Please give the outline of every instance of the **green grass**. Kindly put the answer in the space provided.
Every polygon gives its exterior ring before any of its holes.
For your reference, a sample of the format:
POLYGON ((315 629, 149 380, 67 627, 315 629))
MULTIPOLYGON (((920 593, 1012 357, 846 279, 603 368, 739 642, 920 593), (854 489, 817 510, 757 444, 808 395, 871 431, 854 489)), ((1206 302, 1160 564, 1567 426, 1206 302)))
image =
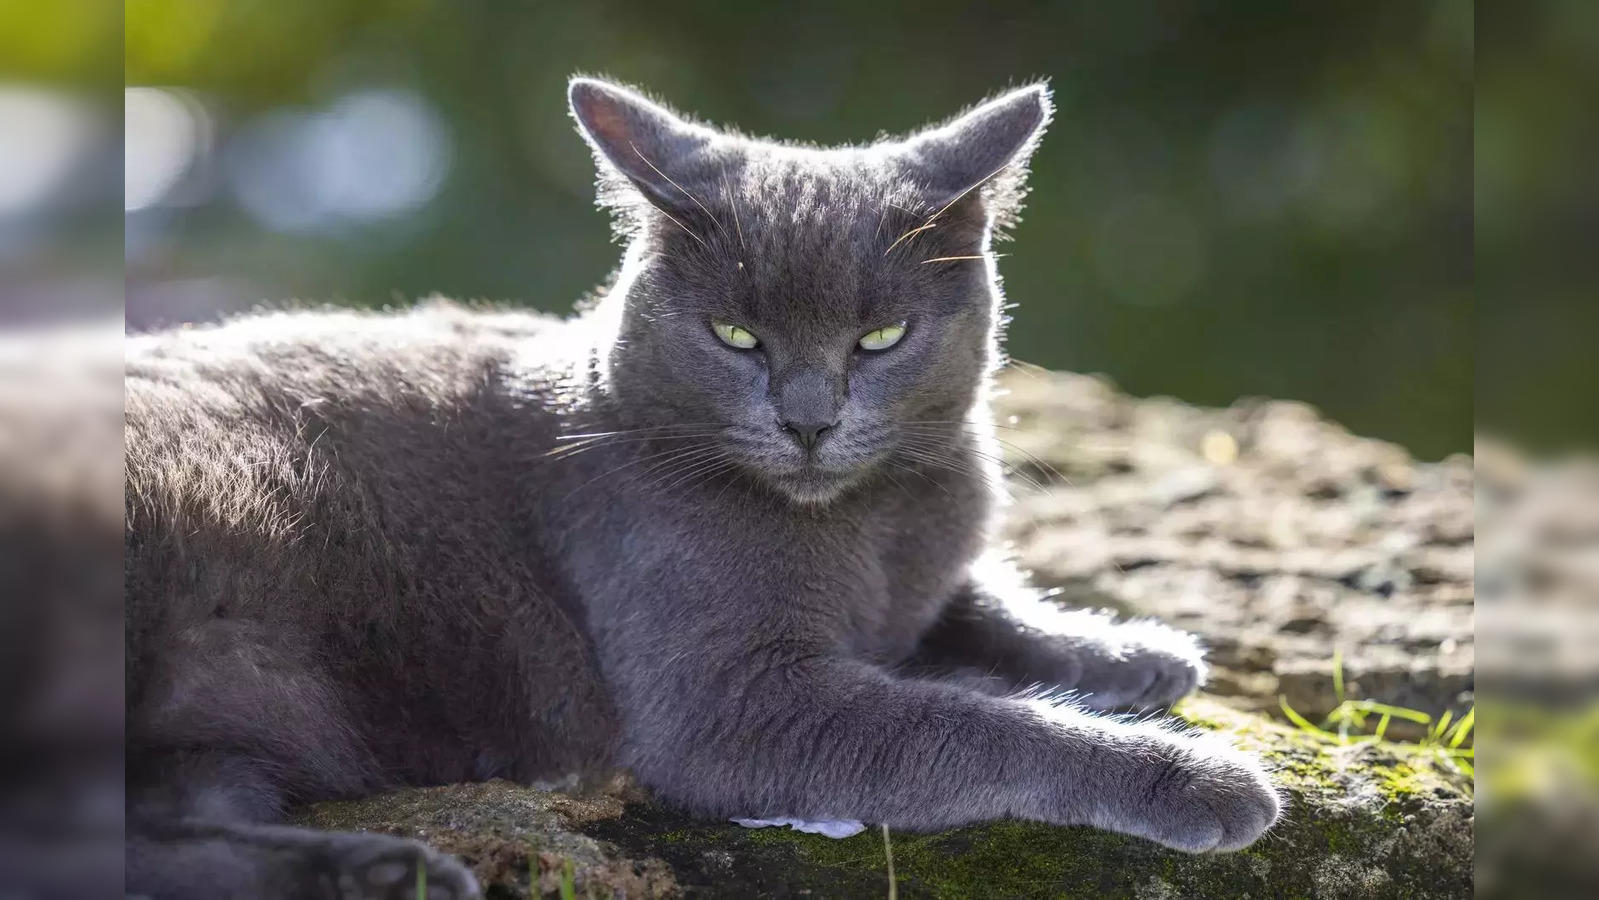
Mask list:
POLYGON ((897 900, 897 882, 895 874, 892 847, 889 832, 889 827, 885 822, 882 826, 888 883, 888 900, 897 900))
POLYGON ((576 896, 575 887, 575 866, 572 859, 564 859, 559 890, 560 900, 575 900, 576 896))
POLYGON ((1476 709, 1471 709, 1458 719, 1453 719, 1453 712, 1447 710, 1437 717, 1423 711, 1400 707, 1368 699, 1354 700, 1346 696, 1341 654, 1335 652, 1333 660, 1334 691, 1339 703, 1319 724, 1313 723, 1292 708, 1284 696, 1279 696, 1279 703, 1286 717, 1304 732, 1341 744, 1388 741, 1387 732, 1394 718, 1423 725, 1428 731, 1422 738, 1412 742, 1398 741, 1394 743, 1412 743, 1434 755, 1448 767, 1474 779, 1474 747, 1462 746, 1473 734, 1476 709))

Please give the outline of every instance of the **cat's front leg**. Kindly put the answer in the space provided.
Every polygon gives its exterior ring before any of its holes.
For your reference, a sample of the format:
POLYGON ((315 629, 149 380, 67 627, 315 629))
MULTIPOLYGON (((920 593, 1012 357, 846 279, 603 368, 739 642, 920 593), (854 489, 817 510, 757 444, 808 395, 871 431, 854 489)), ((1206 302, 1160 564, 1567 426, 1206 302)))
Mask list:
POLYGON ((1036 687, 1070 691, 1078 702, 1095 709, 1149 709, 1169 706, 1204 683, 1206 672, 1202 648, 1192 635, 1150 620, 1119 622, 1099 612, 1063 609, 1019 585, 992 586, 973 580, 954 597, 934 627, 925 635, 907 666, 911 671, 977 673, 1003 691, 1036 687))
MULTIPOLYGON (((624 758, 643 782, 677 805, 720 818, 853 819, 915 830, 930 830, 1005 817, 1097 826, 1151 839, 1188 852, 1235 849, 1250 843, 1275 821, 1280 803, 1258 762, 1212 739, 1098 717, 1074 708, 986 694, 936 680, 903 677, 839 654, 809 598, 786 596, 774 601, 728 596, 708 601, 702 588, 691 600, 644 595, 603 642, 602 654, 624 721, 624 758)), ((656 573, 651 587, 671 587, 671 577, 656 573)), ((746 590, 756 578, 735 581, 746 590)))

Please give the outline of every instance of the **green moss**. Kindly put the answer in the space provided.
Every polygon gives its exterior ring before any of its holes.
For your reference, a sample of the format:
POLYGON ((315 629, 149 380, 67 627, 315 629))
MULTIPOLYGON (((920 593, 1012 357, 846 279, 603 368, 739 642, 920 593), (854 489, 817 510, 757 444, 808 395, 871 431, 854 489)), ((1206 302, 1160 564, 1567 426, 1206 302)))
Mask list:
MULTIPOLYGON (((957 897, 990 896, 1089 898, 1135 895, 1139 890, 1165 884, 1177 896, 1271 896, 1265 877, 1274 869, 1274 857, 1265 850, 1233 855, 1193 856, 1166 850, 1141 840, 1085 828, 1060 828, 1025 822, 1006 821, 934 835, 893 835, 895 861, 902 892, 907 896, 957 897)), ((806 866, 840 867, 873 872, 883 872, 884 860, 880 836, 871 831, 842 842, 772 829, 751 842, 765 847, 790 846, 806 866)))
POLYGON ((861 864, 885 864, 880 832, 871 829, 848 838, 838 839, 796 831, 785 827, 769 827, 750 830, 747 839, 749 843, 759 846, 784 846, 793 848, 803 859, 812 864, 827 866, 857 866, 861 864))
POLYGON ((1414 796, 1420 789, 1423 780, 1417 771, 1408 762, 1399 762, 1389 766, 1374 770, 1377 782, 1383 789, 1386 797, 1392 802, 1398 802, 1414 796))

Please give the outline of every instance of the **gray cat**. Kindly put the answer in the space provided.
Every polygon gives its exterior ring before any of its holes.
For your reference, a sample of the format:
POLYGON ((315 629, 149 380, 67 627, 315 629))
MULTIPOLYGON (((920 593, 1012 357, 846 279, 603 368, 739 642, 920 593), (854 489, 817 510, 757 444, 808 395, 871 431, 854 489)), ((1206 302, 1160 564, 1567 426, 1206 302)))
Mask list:
POLYGON ((1210 738, 1093 711, 1163 707, 1193 689, 1205 672, 1196 643, 1174 630, 1058 610, 1032 593, 990 551, 1000 472, 985 404, 1004 322, 991 242, 1016 220, 1028 160, 1051 115, 1044 85, 1013 91, 909 139, 832 150, 755 140, 690 122, 626 89, 581 77, 570 84, 571 110, 599 165, 599 194, 627 242, 613 285, 573 320, 430 303, 408 313, 278 312, 129 341, 127 399, 128 890, 163 897, 406 897, 424 864, 432 900, 476 895, 472 876, 453 859, 397 837, 313 832, 275 824, 288 805, 412 785, 500 777, 529 781, 625 766, 664 800, 703 815, 854 819, 925 831, 1005 816, 1114 829, 1190 852, 1243 848, 1273 824, 1280 801, 1258 763, 1210 738))

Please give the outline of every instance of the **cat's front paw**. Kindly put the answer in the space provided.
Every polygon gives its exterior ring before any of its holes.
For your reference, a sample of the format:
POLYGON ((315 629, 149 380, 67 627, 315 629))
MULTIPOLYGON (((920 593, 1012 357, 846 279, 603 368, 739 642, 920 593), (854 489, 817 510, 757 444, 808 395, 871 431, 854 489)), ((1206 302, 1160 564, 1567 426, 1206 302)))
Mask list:
POLYGON ((1281 800, 1274 784, 1257 760, 1212 738, 1174 735, 1157 742, 1146 769, 1135 782, 1143 796, 1133 825, 1122 829, 1184 852, 1236 851, 1254 842, 1276 822, 1281 810, 1281 800))
POLYGON ((1079 669, 1074 687, 1082 704, 1096 710, 1154 709, 1168 707, 1204 683, 1207 670, 1201 645, 1194 636, 1155 622, 1127 622, 1113 625, 1083 644, 1079 657, 1079 669))

